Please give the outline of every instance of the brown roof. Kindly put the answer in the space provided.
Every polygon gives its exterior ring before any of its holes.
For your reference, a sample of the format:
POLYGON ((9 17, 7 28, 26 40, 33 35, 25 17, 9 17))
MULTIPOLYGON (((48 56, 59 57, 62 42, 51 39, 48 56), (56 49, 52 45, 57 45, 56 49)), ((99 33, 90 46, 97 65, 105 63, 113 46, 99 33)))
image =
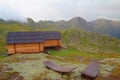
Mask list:
POLYGON ((60 32, 52 31, 48 31, 44 32, 8 32, 7 38, 7 42, 6 40, 7 44, 11 44, 22 43, 31 43, 40 42, 44 42, 46 40, 56 39, 60 39, 61 37, 61 36, 60 32))

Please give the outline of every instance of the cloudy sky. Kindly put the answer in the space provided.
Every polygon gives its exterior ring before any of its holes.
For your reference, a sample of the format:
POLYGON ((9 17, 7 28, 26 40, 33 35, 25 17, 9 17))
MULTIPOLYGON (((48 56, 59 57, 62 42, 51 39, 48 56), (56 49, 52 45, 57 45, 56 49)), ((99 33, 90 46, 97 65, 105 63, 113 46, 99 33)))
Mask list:
POLYGON ((11 20, 9 19, 16 20, 25 21, 26 16, 27 17, 30 17, 34 19, 35 21, 42 20, 55 20, 53 21, 62 20, 68 20, 72 18, 73 17, 79 16, 84 18, 89 21, 92 20, 93 20, 99 17, 103 17, 116 19, 120 19, 120 0, 0 0, 0 18, 4 19, 5 20, 11 20))

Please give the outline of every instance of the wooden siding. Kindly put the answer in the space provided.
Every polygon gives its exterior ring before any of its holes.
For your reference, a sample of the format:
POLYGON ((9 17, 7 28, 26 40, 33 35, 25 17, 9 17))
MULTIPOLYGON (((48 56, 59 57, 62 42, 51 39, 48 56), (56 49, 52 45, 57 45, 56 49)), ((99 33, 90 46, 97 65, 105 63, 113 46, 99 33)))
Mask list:
POLYGON ((44 47, 52 47, 59 46, 60 45, 60 41, 58 40, 46 40, 44 43, 44 47))
POLYGON ((39 44, 37 43, 33 43, 35 44, 17 44, 15 45, 16 49, 16 53, 21 53, 24 52, 22 53, 29 52, 39 52, 39 44))
POLYGON ((39 52, 45 51, 44 50, 44 48, 43 43, 40 43, 39 46, 39 52))
POLYGON ((44 50, 43 48, 43 44, 41 43, 42 44, 38 43, 31 43, 29 44, 12 44, 8 45, 8 52, 9 54, 14 53, 31 53, 34 52, 32 53, 36 52, 40 52, 44 50))
POLYGON ((15 53, 14 44, 9 44, 8 47, 8 52, 9 54, 14 53, 15 53))

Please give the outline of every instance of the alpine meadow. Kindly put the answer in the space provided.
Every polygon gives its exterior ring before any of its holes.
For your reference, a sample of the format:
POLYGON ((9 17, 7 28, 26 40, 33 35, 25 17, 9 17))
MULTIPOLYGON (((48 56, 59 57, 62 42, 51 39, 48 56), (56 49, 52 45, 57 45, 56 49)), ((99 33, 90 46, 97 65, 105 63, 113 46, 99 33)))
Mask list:
POLYGON ((0 0, 0 80, 120 80, 120 14, 120 0, 108 0, 104 1, 100 0, 92 0, 94 1, 88 0, 22 0, 18 1, 12 0, 0 0))

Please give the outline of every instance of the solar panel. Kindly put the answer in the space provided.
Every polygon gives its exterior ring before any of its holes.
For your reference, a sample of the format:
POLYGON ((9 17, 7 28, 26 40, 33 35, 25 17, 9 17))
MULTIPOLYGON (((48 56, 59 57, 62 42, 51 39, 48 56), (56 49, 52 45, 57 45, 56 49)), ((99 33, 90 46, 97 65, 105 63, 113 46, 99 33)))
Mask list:
POLYGON ((7 42, 6 40, 7 44, 23 43, 27 43, 38 42, 43 42, 48 39, 60 39, 61 37, 60 32, 52 31, 48 31, 44 32, 8 32, 7 38, 7 42))

